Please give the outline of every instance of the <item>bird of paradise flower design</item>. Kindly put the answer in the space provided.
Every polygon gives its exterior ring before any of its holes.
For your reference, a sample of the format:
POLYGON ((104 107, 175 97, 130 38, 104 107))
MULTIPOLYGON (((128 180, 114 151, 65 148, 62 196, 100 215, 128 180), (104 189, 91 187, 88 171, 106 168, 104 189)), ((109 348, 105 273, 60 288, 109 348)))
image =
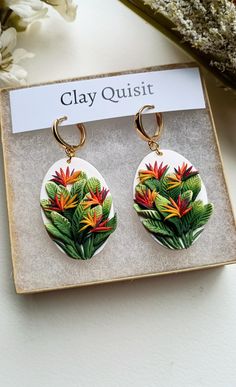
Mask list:
POLYGON ((85 172, 78 170, 76 171, 68 166, 65 169, 61 168, 55 172, 45 186, 48 198, 41 200, 41 206, 44 213, 48 220, 45 224, 45 228, 52 239, 69 257, 76 259, 90 259, 116 229, 117 221, 116 214, 111 217, 112 202, 112 198, 108 189, 102 186, 100 180, 94 177, 88 178, 85 172))
POLYGON ((142 187, 138 190, 136 190, 135 195, 135 202, 145 208, 149 209, 153 209, 155 206, 155 201, 157 194, 157 192, 156 191, 152 191, 148 188, 144 188, 142 187))
POLYGON ((177 217, 181 218, 185 215, 190 211, 192 210, 192 206, 189 205, 189 203, 188 199, 182 199, 180 195, 179 194, 178 199, 176 203, 171 197, 169 198, 170 204, 164 204, 162 207, 162 212, 170 213, 163 219, 165 220, 169 219, 173 217, 177 217))
POLYGON ((182 182, 187 180, 189 178, 198 174, 198 171, 192 171, 193 167, 194 166, 188 166, 188 164, 187 163, 183 163, 181 167, 179 166, 176 168, 174 168, 174 173, 168 176, 168 189, 170 190, 177 187, 181 185, 182 182))
POLYGON ((66 187, 69 184, 71 184, 77 181, 81 171, 76 171, 75 173, 74 168, 70 173, 69 165, 66 169, 66 172, 64 172, 62 168, 60 168, 60 172, 56 171, 55 170, 55 174, 51 180, 52 181, 58 184, 60 184, 66 187))
POLYGON ((198 197, 202 188, 202 184, 199 172, 186 162, 173 168, 173 172, 169 172, 171 166, 155 161, 153 165, 146 163, 146 169, 138 170, 138 177, 139 183, 135 186, 134 207, 141 219, 144 226, 162 246, 172 249, 182 249, 190 247, 198 238, 213 213, 213 203, 204 204, 198 197))
POLYGON ((158 165, 156 160, 153 167, 150 163, 148 164, 146 164, 147 170, 140 170, 139 173, 139 178, 141 183, 152 178, 157 179, 155 180, 160 180, 165 173, 167 171, 168 167, 167 165, 163 166, 163 161, 158 167, 158 165))

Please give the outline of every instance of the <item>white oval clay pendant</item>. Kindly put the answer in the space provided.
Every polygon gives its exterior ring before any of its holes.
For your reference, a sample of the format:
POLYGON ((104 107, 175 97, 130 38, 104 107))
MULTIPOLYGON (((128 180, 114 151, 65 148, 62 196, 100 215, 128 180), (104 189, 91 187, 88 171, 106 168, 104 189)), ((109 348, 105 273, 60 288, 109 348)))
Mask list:
POLYGON ((134 207, 138 214, 143 225, 158 243, 170 249, 182 249, 190 247, 197 239, 203 230, 213 211, 213 205, 208 202, 206 189, 198 172, 195 168, 186 158, 174 151, 170 150, 162 150, 163 154, 160 156, 153 152, 150 153, 143 159, 138 168, 135 176, 133 189, 134 207))
POLYGON ((97 169, 88 162, 79 158, 73 157, 69 165, 66 158, 60 160, 52 165, 44 178, 40 194, 43 221, 46 229, 49 235, 59 248, 71 258, 84 260, 89 259, 102 250, 106 241, 109 236, 116 228, 116 216, 113 209, 112 198, 107 185, 104 179, 97 169))

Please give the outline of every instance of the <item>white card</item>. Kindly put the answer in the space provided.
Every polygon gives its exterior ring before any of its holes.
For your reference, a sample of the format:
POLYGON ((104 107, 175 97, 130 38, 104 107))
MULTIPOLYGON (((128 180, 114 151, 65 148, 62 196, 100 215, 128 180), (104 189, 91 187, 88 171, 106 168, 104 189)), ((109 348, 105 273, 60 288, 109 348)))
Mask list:
POLYGON ((66 115, 69 119, 61 125, 68 125, 83 122, 133 115, 145 104, 155 105, 155 109, 151 112, 157 111, 162 112, 205 108, 205 103, 201 80, 198 68, 184 68, 136 73, 113 76, 51 84, 50 85, 34 86, 10 91, 10 101, 13 133, 31 131, 50 127, 55 119, 66 115))

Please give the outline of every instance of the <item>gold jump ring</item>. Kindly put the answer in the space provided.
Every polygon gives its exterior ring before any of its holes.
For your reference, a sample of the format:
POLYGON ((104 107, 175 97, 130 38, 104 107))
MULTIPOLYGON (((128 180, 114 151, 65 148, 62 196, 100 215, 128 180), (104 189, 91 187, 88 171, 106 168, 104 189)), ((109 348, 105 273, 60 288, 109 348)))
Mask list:
POLYGON ((71 158, 75 156, 75 152, 81 147, 84 145, 86 137, 86 133, 85 126, 81 123, 76 124, 76 127, 79 129, 80 133, 80 143, 75 145, 71 145, 64 141, 59 132, 58 128, 61 123, 68 119, 66 115, 62 117, 57 119, 53 121, 52 129, 53 133, 54 136, 57 141, 65 150, 66 154, 69 158, 67 161, 69 163, 71 162, 71 158))
POLYGON ((162 113, 159 112, 155 113, 156 120, 157 124, 157 127, 155 132, 153 136, 149 136, 144 128, 142 120, 142 115, 144 110, 154 109, 156 107, 153 105, 144 105, 138 112, 135 116, 135 127, 139 135, 144 141, 148 142, 148 144, 151 150, 156 151, 157 155, 162 155, 162 153, 159 149, 159 145, 157 141, 159 140, 163 132, 163 118, 162 113))

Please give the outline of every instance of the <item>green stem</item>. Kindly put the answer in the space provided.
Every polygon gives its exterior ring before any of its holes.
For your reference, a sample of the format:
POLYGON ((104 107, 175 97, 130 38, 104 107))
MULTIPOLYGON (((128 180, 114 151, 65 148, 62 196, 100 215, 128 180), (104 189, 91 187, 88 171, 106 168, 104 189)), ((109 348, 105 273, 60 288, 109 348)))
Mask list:
POLYGON ((155 235, 155 237, 159 242, 160 240, 160 243, 164 246, 168 248, 169 248, 173 247, 169 245, 165 238, 158 235, 159 236, 155 235))
POLYGON ((78 252, 78 253, 81 257, 81 259, 84 259, 82 260, 86 259, 85 254, 84 256, 84 251, 83 246, 78 243, 76 243, 76 248, 78 252))
POLYGON ((188 248, 190 246, 187 238, 185 234, 183 233, 181 238, 183 242, 185 248, 188 248))

